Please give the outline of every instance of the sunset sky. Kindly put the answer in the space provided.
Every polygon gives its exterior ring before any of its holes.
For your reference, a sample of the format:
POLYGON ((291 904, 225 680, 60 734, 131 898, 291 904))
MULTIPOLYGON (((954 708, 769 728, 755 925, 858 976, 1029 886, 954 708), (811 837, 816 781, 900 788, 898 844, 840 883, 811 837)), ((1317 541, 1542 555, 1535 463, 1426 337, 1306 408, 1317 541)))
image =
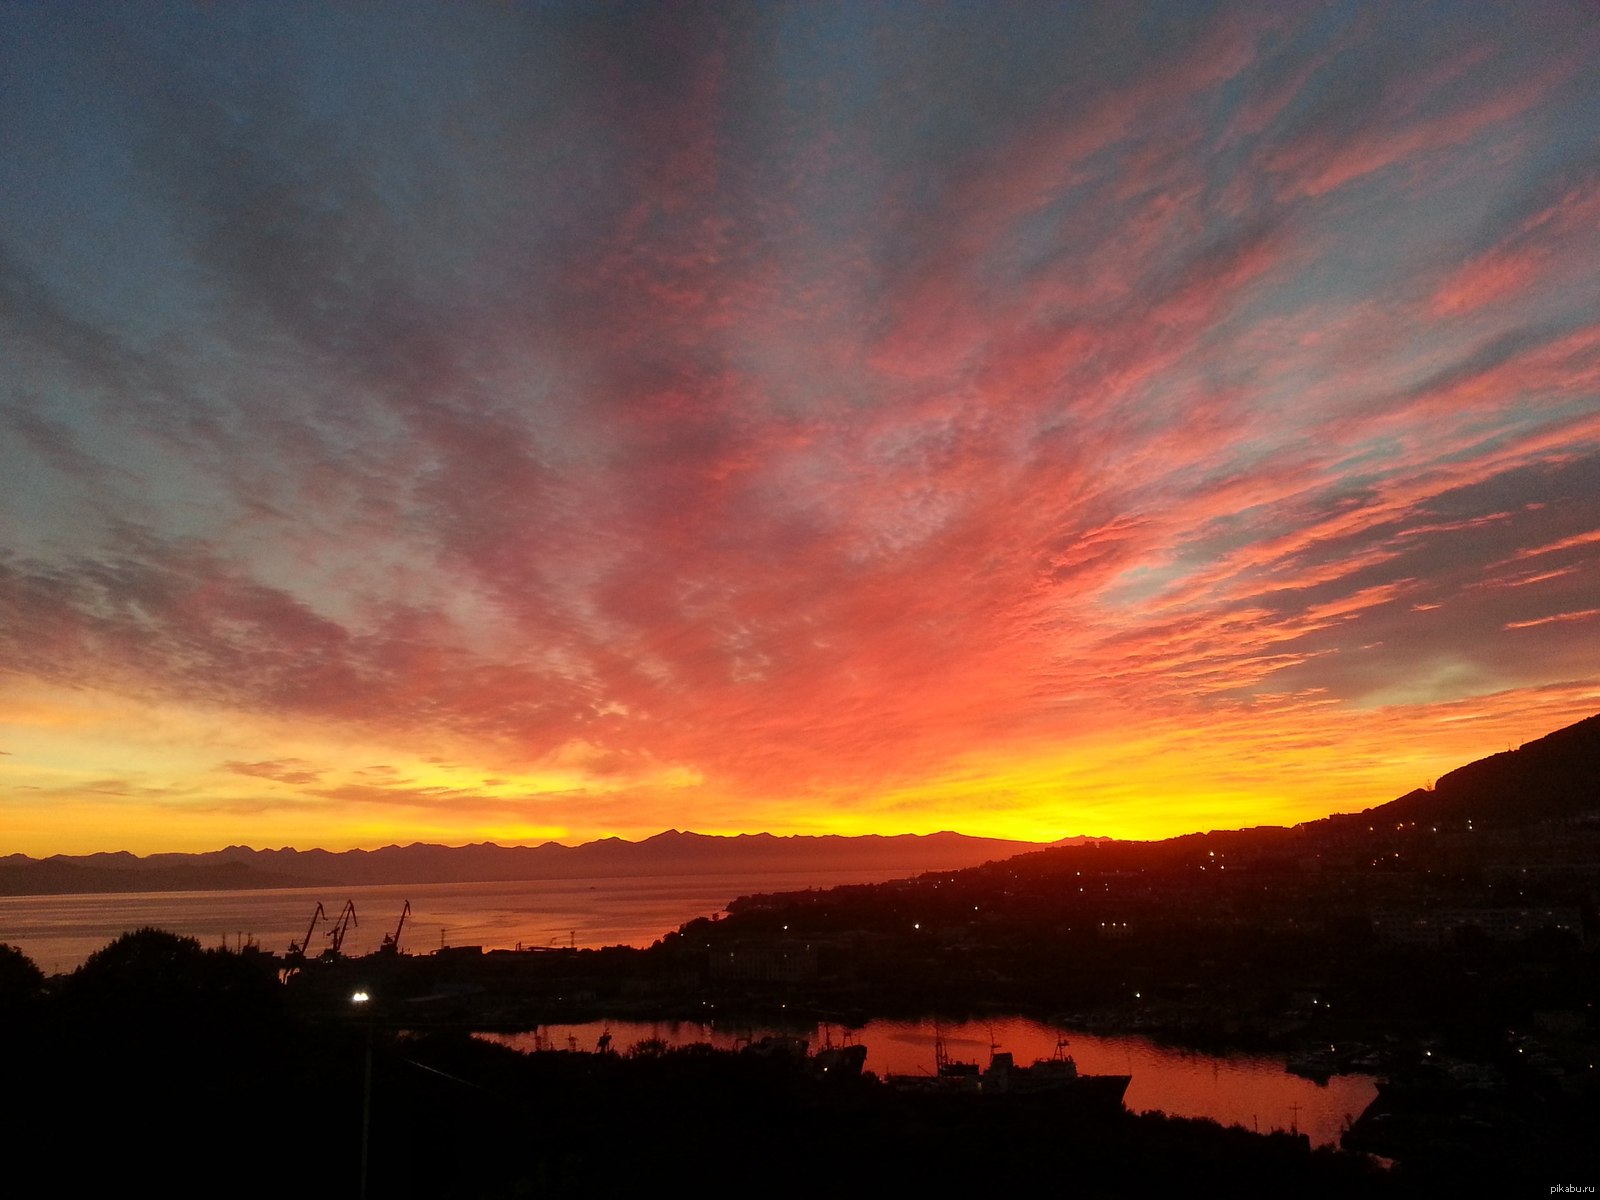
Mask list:
POLYGON ((640 837, 662 830, 1155 837, 1358 810, 1600 710, 1600 16, 1593 2, 1486 4, 26 4, 0 6, 0 854, 640 837))

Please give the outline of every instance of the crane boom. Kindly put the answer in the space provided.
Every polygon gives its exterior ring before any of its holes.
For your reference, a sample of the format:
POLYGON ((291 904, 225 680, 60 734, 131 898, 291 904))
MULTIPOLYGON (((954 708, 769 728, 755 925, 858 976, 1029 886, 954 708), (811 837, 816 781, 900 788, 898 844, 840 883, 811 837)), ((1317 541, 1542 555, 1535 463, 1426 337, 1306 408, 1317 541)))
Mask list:
POLYGON ((330 943, 327 955, 336 958, 340 955, 343 941, 350 926, 358 923, 355 907, 352 900, 348 900, 339 917, 327 935, 330 943))
POLYGON ((384 935, 380 947, 380 953, 399 954, 399 939, 407 918, 411 913, 411 907, 408 899, 404 904, 399 920, 393 934, 384 935))
POLYGON ((306 933, 300 942, 291 942, 288 955, 292 959, 303 959, 310 944, 310 938, 319 920, 327 920, 326 914, 321 903, 318 902, 307 929, 306 933))

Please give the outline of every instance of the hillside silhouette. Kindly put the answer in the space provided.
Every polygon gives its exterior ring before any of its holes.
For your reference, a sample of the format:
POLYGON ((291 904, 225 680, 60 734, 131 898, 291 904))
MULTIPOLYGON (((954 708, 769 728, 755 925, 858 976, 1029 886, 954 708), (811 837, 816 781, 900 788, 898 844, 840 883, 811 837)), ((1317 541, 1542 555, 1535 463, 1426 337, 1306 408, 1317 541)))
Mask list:
POLYGON ((1362 814, 1383 820, 1414 821, 1445 819, 1456 822, 1470 820, 1488 827, 1532 824, 1546 820, 1581 817, 1600 809, 1600 718, 1598 714, 1512 749, 1462 766, 1439 778, 1432 789, 1420 789, 1362 814))

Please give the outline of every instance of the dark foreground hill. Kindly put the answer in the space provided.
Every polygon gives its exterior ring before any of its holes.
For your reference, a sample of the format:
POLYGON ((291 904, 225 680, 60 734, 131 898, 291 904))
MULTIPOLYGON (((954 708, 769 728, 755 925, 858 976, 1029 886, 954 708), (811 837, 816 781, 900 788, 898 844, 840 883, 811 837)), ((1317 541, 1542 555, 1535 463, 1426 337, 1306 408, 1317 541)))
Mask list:
POLYGON ((797 1057, 639 1044, 615 1054, 552 1052, 525 1055, 459 1034, 417 1037, 395 1031, 393 1011, 308 1020, 294 1014, 266 964, 155 930, 141 930, 113 942, 52 991, 39 982, 0 991, 0 1049, 8 1066, 0 1113, 8 1137, 46 1181, 16 1194, 209 1196, 537 1197, 865 1197, 1060 1192, 1082 1197, 1186 1195, 1201 1178, 1229 1195, 1324 1196, 1398 1194, 1384 1173, 1358 1156, 1310 1148, 1305 1138, 1121 1110, 1069 1115, 1045 1097, 908 1096, 865 1076, 819 1074, 797 1057))

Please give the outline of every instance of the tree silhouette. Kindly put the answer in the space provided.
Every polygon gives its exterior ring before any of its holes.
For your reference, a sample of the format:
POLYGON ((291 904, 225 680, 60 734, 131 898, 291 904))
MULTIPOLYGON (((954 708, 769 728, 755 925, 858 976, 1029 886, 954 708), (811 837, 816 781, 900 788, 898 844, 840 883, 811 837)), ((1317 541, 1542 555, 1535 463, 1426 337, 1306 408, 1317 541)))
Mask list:
POLYGON ((43 993, 45 980, 42 971, 20 949, 5 943, 0 943, 0 1012, 13 1011, 36 1003, 43 993))
POLYGON ((146 926, 124 934, 90 956, 67 980, 61 997, 69 1012, 118 1025, 138 1024, 147 1032, 184 1029, 197 1037, 245 1021, 258 1023, 279 1010, 280 992, 270 974, 238 954, 202 948, 197 939, 146 926))

